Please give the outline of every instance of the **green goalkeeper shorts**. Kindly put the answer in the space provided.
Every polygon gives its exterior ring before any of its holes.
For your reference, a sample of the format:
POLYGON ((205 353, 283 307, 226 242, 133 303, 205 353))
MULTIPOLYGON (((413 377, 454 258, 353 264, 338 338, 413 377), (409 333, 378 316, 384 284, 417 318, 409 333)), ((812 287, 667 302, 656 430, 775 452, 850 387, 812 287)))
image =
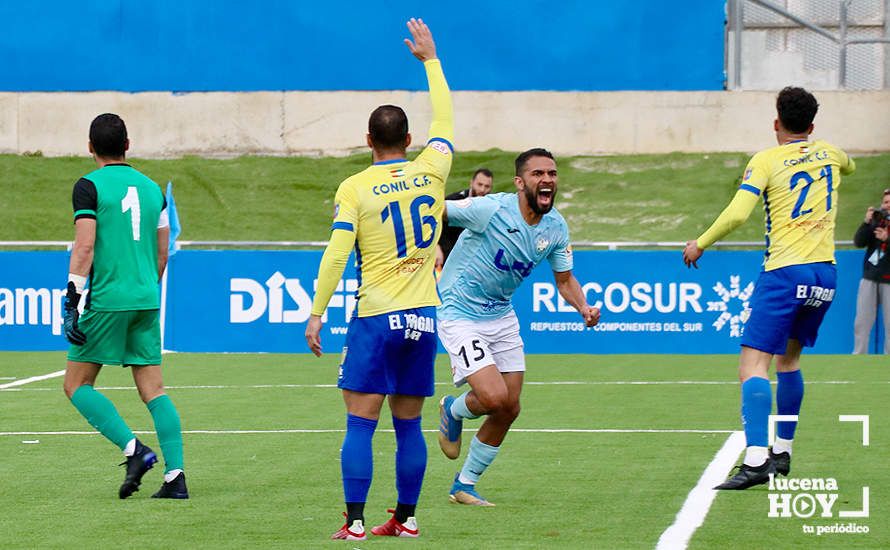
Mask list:
POLYGON ((161 364, 161 351, 159 310, 149 310, 121 311, 100 311, 86 310, 79 318, 78 327, 86 336, 86 342, 83 346, 70 345, 67 358, 71 361, 113 365, 132 366, 157 365, 161 364))

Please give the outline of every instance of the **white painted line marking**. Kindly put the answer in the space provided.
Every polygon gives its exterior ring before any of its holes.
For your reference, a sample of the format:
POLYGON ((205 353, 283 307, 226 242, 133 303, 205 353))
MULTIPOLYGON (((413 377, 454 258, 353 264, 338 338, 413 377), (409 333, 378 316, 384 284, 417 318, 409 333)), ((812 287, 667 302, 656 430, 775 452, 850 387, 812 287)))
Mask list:
POLYGON ((43 375, 31 377, 3 384, 0 384, 0 390, 3 390, 43 380, 59 377, 65 375, 65 370, 58 371, 43 375))
MULTIPOLYGON (((733 380, 719 381, 706 381, 686 380, 672 381, 667 381, 526 381, 525 385, 738 385, 739 383, 733 380)), ((806 381, 805 384, 819 384, 840 385, 857 384, 853 381, 806 381)), ((437 385, 452 385, 449 383, 437 383, 437 385)), ((772 380, 771 384, 775 385, 778 383, 772 380)))
MULTIPOLYGON (((337 384, 259 384, 255 385, 165 385, 165 389, 175 389, 179 390, 198 389, 202 390, 207 389, 280 389, 319 388, 337 388, 337 384)), ((94 389, 104 391, 119 391, 136 390, 135 386, 96 386, 94 389)), ((7 391, 58 391, 54 388, 31 388, 13 389, 11 388, 7 391)), ((5 389, 0 386, 0 390, 5 389)))
MULTIPOLYGON (((732 434, 733 430, 683 429, 548 429, 544 428, 540 429, 512 429, 511 427, 510 432, 545 433, 681 433, 714 434, 732 434)), ((429 430, 435 432, 438 430, 429 430)))
MULTIPOLYGON (((538 386, 562 386, 566 385, 591 386, 619 386, 628 385, 632 386, 669 385, 738 385, 738 381, 552 381, 548 382, 540 381, 536 382, 532 381, 524 384, 538 386)), ((167 389, 307 389, 318 389, 337 388, 336 384, 257 384, 253 385, 170 385, 164 387, 167 389)), ((15 389, 10 385, 0 385, 0 391, 57 391, 57 388, 37 388, 15 389)), ((857 383, 852 381, 809 381, 805 384, 849 385, 857 383)), ((96 386, 97 390, 119 391, 124 390, 134 390, 135 386, 96 386)), ((449 382, 437 382, 435 386, 454 386, 449 382)), ((42 378, 37 377, 28 381, 37 381, 42 378)))
POLYGON ((656 550, 669 550, 686 549, 689 542, 694 533, 703 523, 712 504, 718 493, 713 487, 723 482, 735 464, 740 454, 745 448, 745 439, 744 432, 734 430, 704 471, 697 484, 689 493, 681 509, 677 514, 674 523, 663 532, 657 544, 656 550))
MULTIPOLYGON (((583 434, 606 433, 665 433, 712 434, 729 434, 736 433, 731 430, 666 429, 511 429, 511 432, 534 433, 566 433, 583 434)), ((258 429, 256 430, 183 430, 182 434, 227 435, 260 434, 295 434, 318 433, 345 433, 345 429, 282 429, 266 430, 258 429)), ((11 431, 9 432, 0 432, 0 436, 39 436, 62 435, 100 435, 96 431, 11 431)), ((153 431, 133 431, 138 435, 156 433, 153 431)), ((438 433, 438 429, 422 430, 427 433, 438 433)), ((393 429, 378 429, 377 432, 393 432, 393 429)))

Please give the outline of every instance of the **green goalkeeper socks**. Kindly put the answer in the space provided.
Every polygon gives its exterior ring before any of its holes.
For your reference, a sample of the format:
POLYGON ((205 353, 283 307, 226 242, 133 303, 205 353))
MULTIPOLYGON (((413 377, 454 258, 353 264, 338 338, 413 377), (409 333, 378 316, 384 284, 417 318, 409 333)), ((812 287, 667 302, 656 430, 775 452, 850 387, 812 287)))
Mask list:
POLYGON ((170 398, 165 394, 157 397, 149 402, 147 406, 152 416, 165 463, 165 472, 183 469, 183 443, 181 429, 180 418, 176 409, 170 398))
MULTIPOLYGON (((72 395, 71 402, 93 427, 123 451, 127 445, 135 436, 120 415, 111 401, 90 385, 82 385, 72 395)), ((183 446, 179 414, 168 395, 162 395, 150 401, 147 405, 152 417, 166 464, 166 471, 183 468, 183 446)))
POLYGON ((135 438, 135 436, 119 414, 112 402, 102 394, 94 389, 93 385, 82 385, 71 395, 71 402, 80 413, 98 431, 122 450, 126 448, 127 443, 135 438))

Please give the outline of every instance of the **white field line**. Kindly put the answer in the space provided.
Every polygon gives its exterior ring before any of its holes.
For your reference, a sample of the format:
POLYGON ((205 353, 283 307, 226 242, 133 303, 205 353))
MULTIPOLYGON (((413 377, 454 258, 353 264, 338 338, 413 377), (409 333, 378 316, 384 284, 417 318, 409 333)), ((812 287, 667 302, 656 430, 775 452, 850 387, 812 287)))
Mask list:
POLYGON ((739 455, 745 448, 745 439, 744 432, 734 430, 704 471, 697 484, 689 493, 673 524, 662 533, 657 544, 656 550, 669 550, 686 549, 689 542, 695 531, 702 525, 717 494, 713 487, 723 482, 735 464, 739 455))
MULTIPOLYGON (((733 434, 732 430, 665 429, 664 429, 511 429, 511 432, 534 433, 564 433, 583 434, 612 433, 666 433, 675 434, 679 433, 696 434, 733 434)), ((277 434, 345 433, 345 429, 280 429, 264 430, 258 429, 256 430, 183 430, 182 434, 211 435, 277 434)), ((0 436, 38 436, 99 435, 96 431, 11 431, 7 432, 0 432, 0 436)), ((133 433, 139 435, 156 433, 153 431, 134 431, 133 433)), ((377 432, 394 432, 394 429, 378 429, 377 432)), ((438 429, 428 429, 423 431, 429 433, 438 433, 438 429)))
MULTIPOLYGON (((678 380, 680 381, 527 381, 523 383, 526 385, 738 385, 740 382, 733 380, 715 381, 678 380)), ((805 384, 826 384, 835 385, 856 384, 856 381, 805 381, 805 384)), ((777 381, 771 381, 771 385, 776 385, 777 381)), ((441 384, 451 385, 448 383, 436 383, 441 384)))
MULTIPOLYGON (((665 385, 738 385, 738 381, 698 381, 686 380, 684 381, 537 381, 525 382, 525 385, 546 386, 564 386, 568 385, 587 386, 621 386, 628 385, 632 386, 665 385)), ((256 384, 252 385, 170 385, 164 387, 167 389, 201 389, 274 389, 337 388, 336 384, 256 384)), ((57 388, 13 388, 13 387, 45 379, 63 375, 65 371, 60 371, 47 375, 25 379, 9 384, 0 385, 0 391, 57 391, 57 388)), ((808 381, 804 384, 848 385, 858 383, 853 381, 808 381)), ((97 390, 119 391, 124 390, 133 390, 135 386, 96 386, 97 390)), ((437 382, 435 386, 454 386, 449 382, 437 382)), ((890 384, 890 382, 870 382, 873 383, 885 383, 890 384)))
POLYGON ((3 384, 0 384, 0 390, 4 390, 15 387, 31 383, 48 379, 60 377, 65 374, 65 369, 47 374, 26 378, 3 384))

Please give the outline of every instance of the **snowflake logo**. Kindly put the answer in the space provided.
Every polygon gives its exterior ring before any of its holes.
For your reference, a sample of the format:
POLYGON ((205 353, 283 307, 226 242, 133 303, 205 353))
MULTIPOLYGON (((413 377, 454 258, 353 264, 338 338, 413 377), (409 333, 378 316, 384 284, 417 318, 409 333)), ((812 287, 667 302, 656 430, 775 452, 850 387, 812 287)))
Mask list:
POLYGON ((750 315, 749 301, 754 289, 754 283, 750 282, 741 290, 740 276, 731 274, 728 290, 721 282, 717 282, 712 288, 721 300, 707 302, 707 311, 720 312, 720 314, 712 324, 716 331, 720 331, 729 324, 729 337, 741 337, 746 322, 750 315))

